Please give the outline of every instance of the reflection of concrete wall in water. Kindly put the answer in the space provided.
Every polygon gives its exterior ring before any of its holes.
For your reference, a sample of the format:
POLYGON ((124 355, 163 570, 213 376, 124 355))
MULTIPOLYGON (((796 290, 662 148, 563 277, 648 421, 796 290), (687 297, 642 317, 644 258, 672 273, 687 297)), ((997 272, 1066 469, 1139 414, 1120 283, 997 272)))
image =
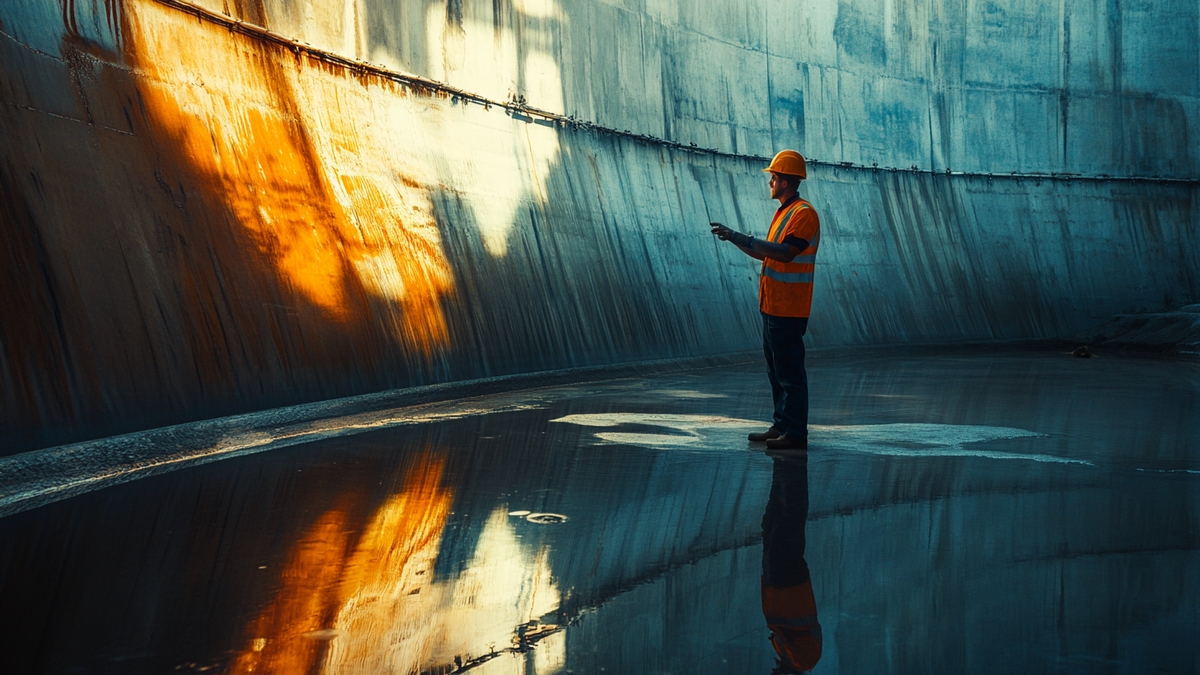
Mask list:
MULTIPOLYGON (((713 218, 759 233, 771 211, 754 160, 681 152, 599 134, 536 125, 328 65, 150 1, 33 0, 0 8, 0 91, 4 92, 0 248, 6 293, 0 294, 4 449, 12 451, 169 422, 431 381, 753 348, 756 319, 752 264, 712 242, 703 223, 713 218)), ((665 4, 642 10, 574 1, 303 3, 271 0, 228 5, 241 18, 337 53, 428 76, 501 101, 520 94, 533 106, 655 136, 754 156, 792 145, 822 159, 940 170, 1108 173, 1195 178, 1199 88, 1195 5, 998 8, 970 17, 948 7, 851 1, 800 10, 761 3, 665 4)), ((1113 313, 1200 300, 1195 184, 993 180, 817 167, 806 190, 825 222, 813 344, 1033 337, 1072 333, 1113 313)))
POLYGON ((515 627, 558 610, 560 597, 548 564, 548 550, 528 551, 512 530, 505 511, 497 509, 487 521, 467 573, 451 579, 435 578, 434 565, 454 496, 453 488, 444 486, 442 453, 430 451, 407 470, 401 489, 390 497, 363 523, 353 521, 348 502, 362 501, 361 495, 345 495, 342 504, 315 518, 302 537, 294 543, 271 600, 244 629, 243 647, 230 668, 231 673, 413 673, 449 663, 457 656, 478 657, 486 644, 504 649, 515 627))

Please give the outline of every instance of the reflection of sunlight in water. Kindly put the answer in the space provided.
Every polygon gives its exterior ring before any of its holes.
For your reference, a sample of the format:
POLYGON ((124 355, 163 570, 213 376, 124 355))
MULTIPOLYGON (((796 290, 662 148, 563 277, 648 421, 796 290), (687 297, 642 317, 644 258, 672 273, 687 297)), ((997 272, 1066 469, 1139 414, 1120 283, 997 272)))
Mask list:
POLYGON ((228 672, 279 674, 309 672, 325 645, 306 636, 325 629, 330 607, 336 600, 334 593, 343 564, 348 538, 347 513, 343 508, 335 508, 325 513, 313 523, 295 545, 279 576, 281 587, 270 604, 247 627, 249 645, 245 651, 236 656, 228 672))
MULTIPOLYGON (((481 535, 474 556, 466 570, 453 585, 453 600, 442 620, 446 638, 442 652, 434 659, 443 662, 450 661, 463 645, 482 646, 495 643, 498 649, 506 647, 514 627, 537 619, 558 609, 561 598, 549 566, 549 549, 542 547, 532 554, 521 542, 512 526, 506 509, 499 508, 490 515, 481 535)), ((543 643, 539 643, 537 649, 543 649, 543 643)))
POLYGON ((408 672, 429 659, 433 645, 440 636, 439 626, 428 620, 443 603, 443 589, 433 584, 433 567, 452 499, 451 494, 440 485, 442 472, 440 463, 430 463, 410 472, 402 491, 393 496, 374 515, 345 566, 338 595, 343 601, 332 624, 340 636, 332 642, 324 662, 323 672, 366 675, 391 672, 408 672))
POLYGON ((703 428, 709 429, 755 427, 761 426, 762 422, 714 415, 667 414, 654 413, 599 413, 595 414, 572 414, 551 421, 591 427, 608 427, 624 424, 639 424, 660 426, 683 431, 690 431, 703 428))
MULTIPOLYGON (((408 673, 450 663, 457 655, 467 660, 509 647, 516 627, 557 611, 561 598, 549 566, 549 549, 524 547, 504 507, 493 512, 486 522, 467 570, 457 578, 437 581, 432 573, 454 495, 442 485, 442 462, 427 456, 407 472, 403 486, 374 513, 356 543, 350 537, 357 524, 347 516, 358 496, 347 497, 340 506, 320 516, 296 544, 277 581, 280 585, 273 599, 247 627, 247 648, 237 656, 229 672, 285 675, 301 672, 340 674, 408 673)), ((538 642, 534 659, 537 674, 554 673, 565 663, 565 640, 557 633, 538 642)), ((496 659, 491 669, 505 664, 524 669, 525 659, 496 659)))
POLYGON ((534 652, 534 674, 539 675, 552 675, 558 672, 566 665, 566 635, 565 631, 559 631, 539 641, 534 652))
POLYGON ((695 400, 704 399, 708 399, 729 398, 724 394, 706 392, 702 392, 694 390, 674 389, 659 389, 646 392, 647 394, 655 396, 662 396, 680 399, 691 399, 695 400))
POLYGON ((432 566, 453 495, 441 487, 442 463, 426 456, 406 474, 403 487, 378 510, 351 553, 346 549, 355 523, 349 522, 348 511, 357 496, 345 497, 344 504, 322 515, 297 544, 278 579, 279 586, 272 601, 250 625, 250 647, 236 658, 229 672, 276 674, 309 672, 322 660, 324 672, 406 672, 427 658, 436 632, 421 618, 436 602, 436 593, 420 593, 432 584, 432 566))
POLYGON ((656 447, 685 446, 697 445, 703 442, 703 438, 697 435, 685 435, 687 436, 664 434, 630 433, 613 432, 599 432, 595 434, 598 438, 614 443, 630 445, 647 445, 656 447))
MULTIPOLYGON (((1087 461, 1040 454, 1024 454, 962 447, 968 444, 1022 438, 1043 437, 1040 433, 1017 428, 969 425, 901 423, 896 424, 842 425, 809 425, 809 447, 816 451, 841 450, 883 455, 915 457, 969 457, 1068 464, 1094 465, 1087 461)), ((594 432, 595 437, 605 442, 654 448, 674 447, 713 450, 728 450, 747 447, 746 430, 762 430, 768 423, 717 416, 639 413, 570 414, 551 421, 598 428, 609 428, 629 424, 657 426, 684 432, 680 435, 610 431, 594 432)))

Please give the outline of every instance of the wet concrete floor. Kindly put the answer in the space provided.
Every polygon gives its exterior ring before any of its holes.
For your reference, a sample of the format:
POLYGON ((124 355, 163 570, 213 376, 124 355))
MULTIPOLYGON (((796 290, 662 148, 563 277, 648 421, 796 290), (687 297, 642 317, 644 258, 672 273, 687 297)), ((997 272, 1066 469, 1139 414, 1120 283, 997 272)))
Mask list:
POLYGON ((95 491, 0 519, 0 671, 7 673, 599 673, 769 673, 778 666, 767 621, 796 665, 827 673, 1200 672, 1200 362, 1110 356, 1084 360, 1049 351, 872 352, 811 354, 812 435, 810 452, 774 459, 744 439, 768 418, 769 390, 758 364, 503 394, 478 400, 465 412, 197 466, 95 491))

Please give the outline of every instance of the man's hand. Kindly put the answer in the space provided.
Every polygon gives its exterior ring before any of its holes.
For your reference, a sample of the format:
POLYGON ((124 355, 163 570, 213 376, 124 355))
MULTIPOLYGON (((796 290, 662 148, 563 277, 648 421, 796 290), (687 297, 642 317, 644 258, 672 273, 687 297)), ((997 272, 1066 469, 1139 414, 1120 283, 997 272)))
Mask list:
POLYGON ((745 234, 733 230, 717 222, 711 224, 713 234, 723 241, 729 241, 753 256, 755 255, 751 250, 754 242, 753 238, 745 234))
POLYGON ((719 223, 709 223, 712 227, 712 233, 718 237, 721 241, 728 241, 744 249, 750 249, 753 243, 753 238, 745 234, 737 232, 719 223))

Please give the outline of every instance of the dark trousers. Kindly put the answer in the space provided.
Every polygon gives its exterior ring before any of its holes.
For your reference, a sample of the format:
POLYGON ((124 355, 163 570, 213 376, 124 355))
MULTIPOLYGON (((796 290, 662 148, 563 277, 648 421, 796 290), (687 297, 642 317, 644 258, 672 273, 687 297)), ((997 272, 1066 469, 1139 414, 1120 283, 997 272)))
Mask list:
POLYGON ((808 392, 807 377, 804 363, 805 353, 803 338, 807 328, 808 318, 774 316, 763 313, 764 354, 766 359, 774 403, 773 427, 792 437, 807 439, 808 405, 808 392))
POLYGON ((767 586, 784 588, 798 586, 810 580, 810 573, 804 557, 806 544, 806 523, 809 507, 807 457, 802 455, 796 458, 774 459, 772 482, 769 497, 762 521, 763 541, 763 581, 767 586))

